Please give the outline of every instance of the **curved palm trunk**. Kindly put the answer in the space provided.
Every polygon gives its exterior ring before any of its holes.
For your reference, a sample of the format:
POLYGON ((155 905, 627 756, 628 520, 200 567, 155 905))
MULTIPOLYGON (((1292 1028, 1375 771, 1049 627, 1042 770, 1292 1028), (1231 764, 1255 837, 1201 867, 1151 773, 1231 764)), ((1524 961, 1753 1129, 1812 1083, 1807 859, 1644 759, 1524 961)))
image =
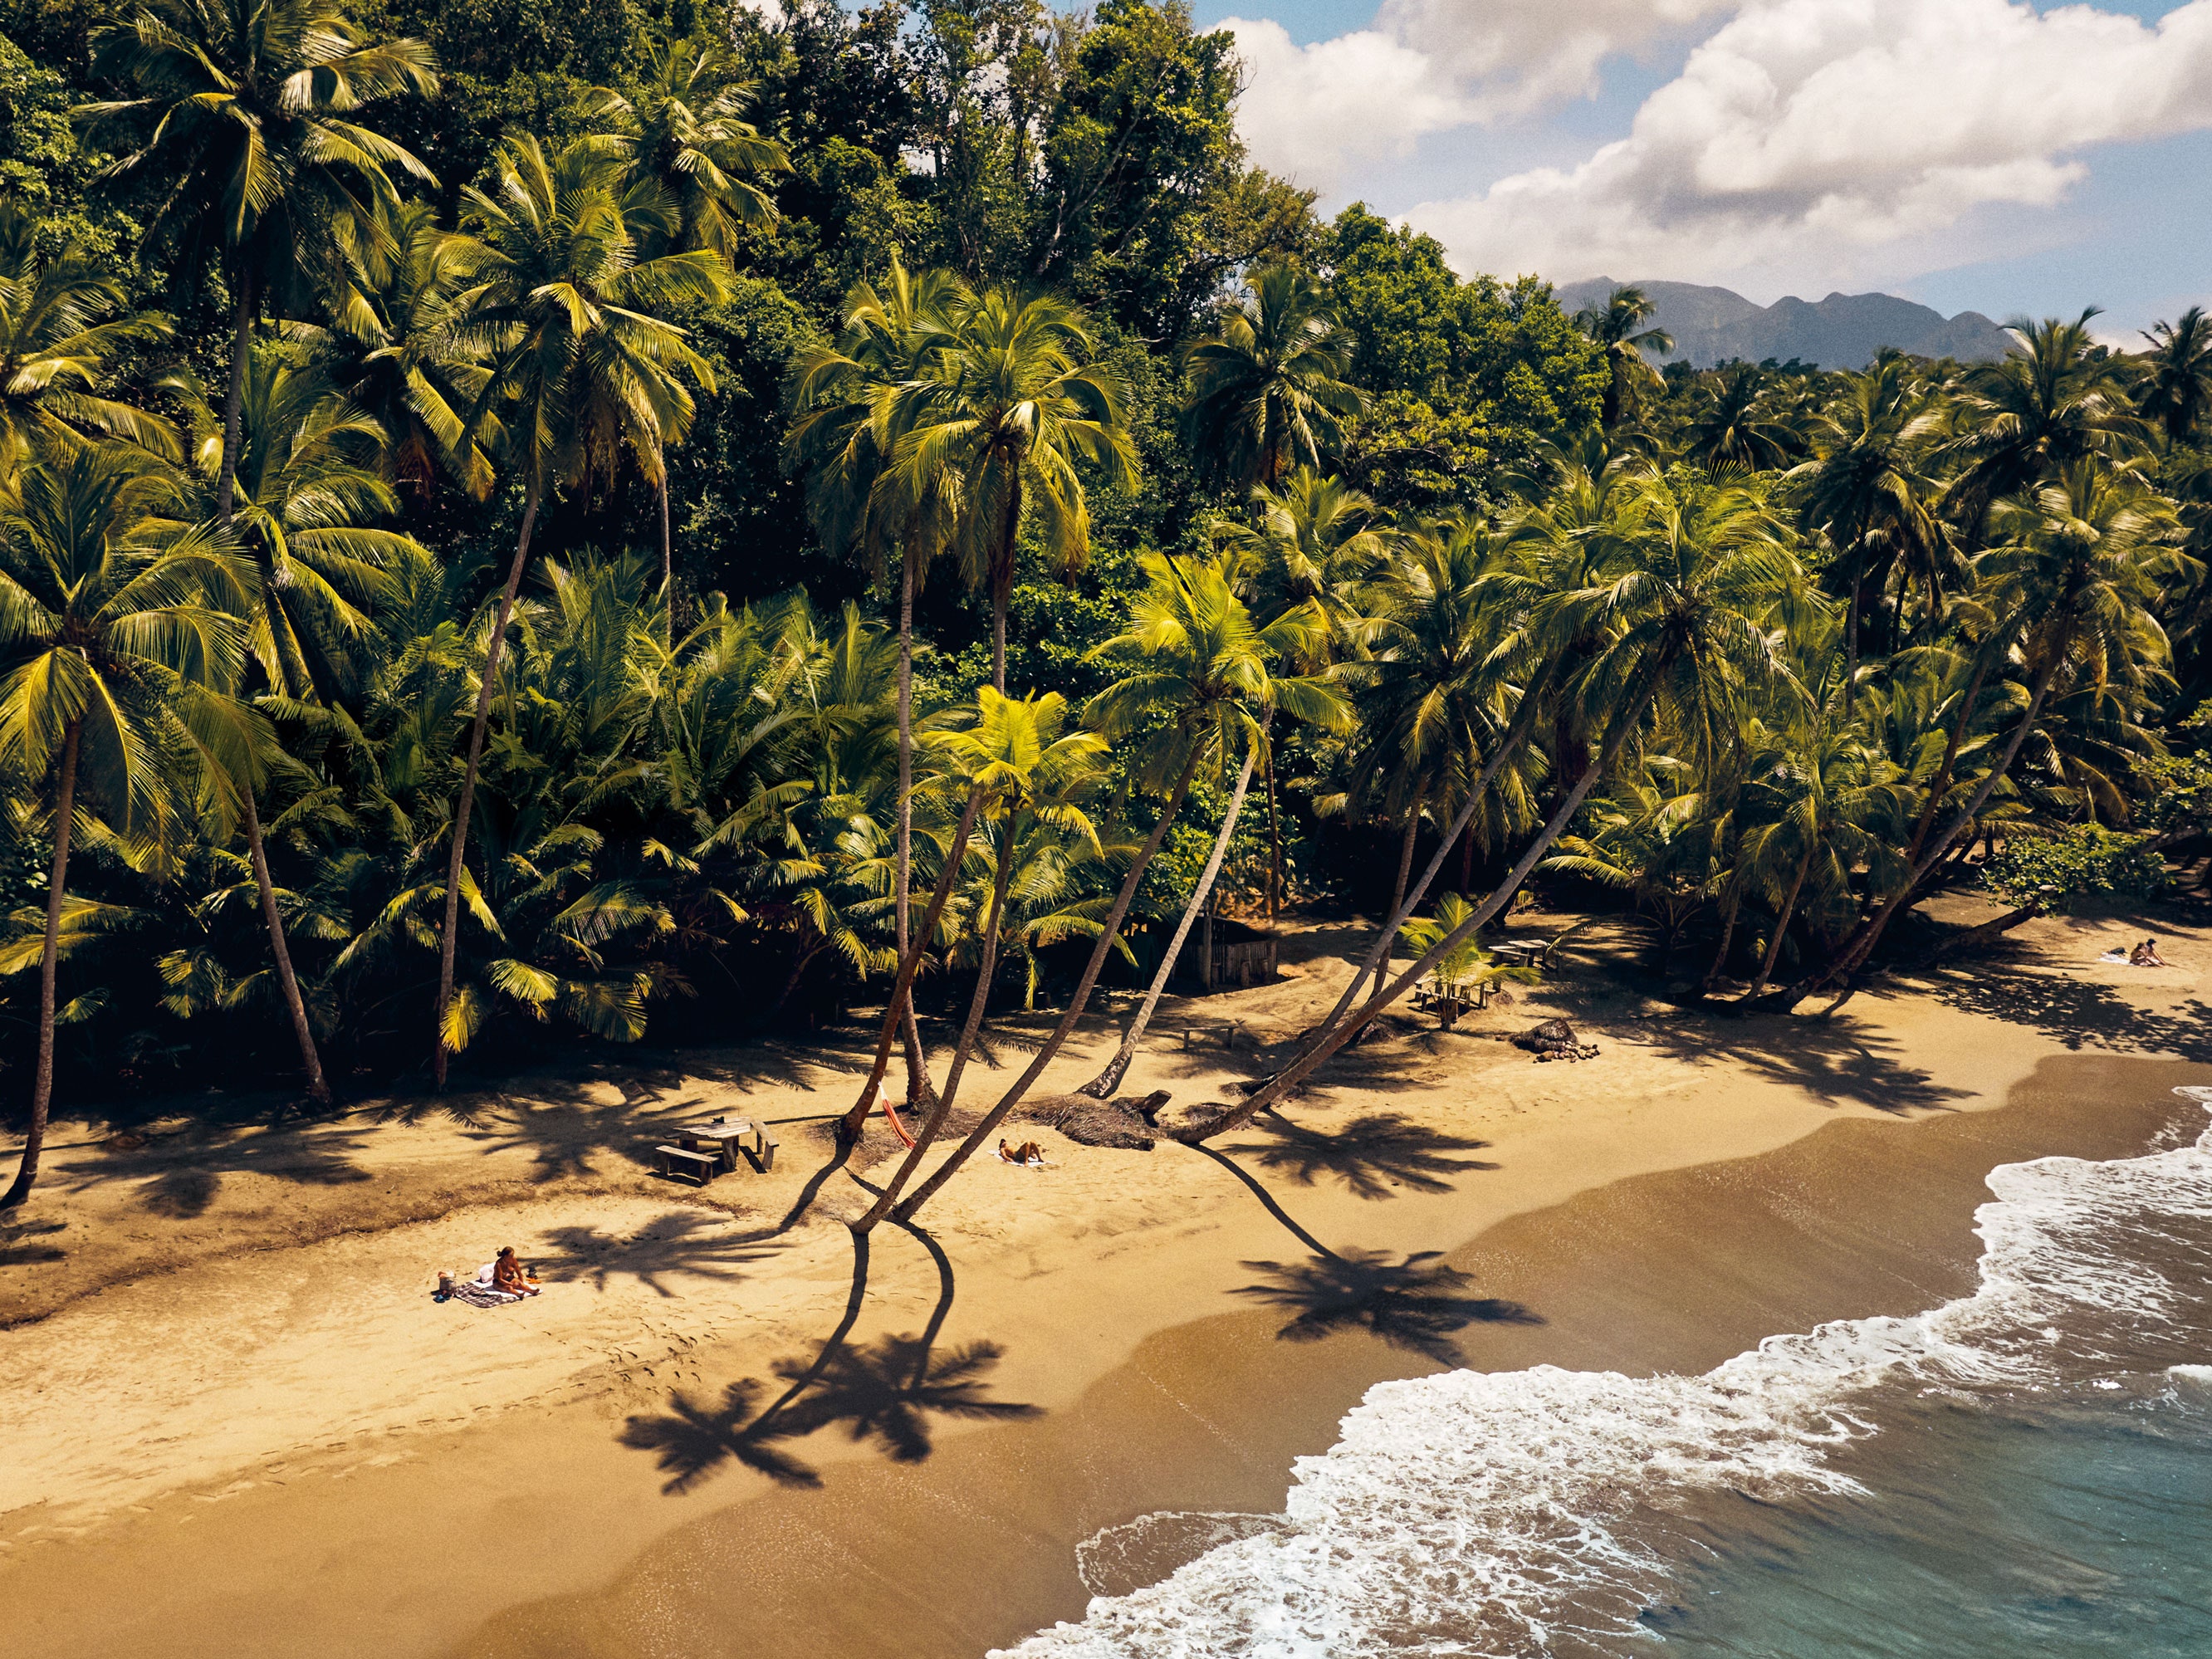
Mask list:
POLYGON ((29 1124, 18 1170, 5 1194, 0 1196, 0 1212, 17 1207, 27 1199, 37 1174, 51 1103, 54 1061, 59 921, 65 897, 65 882, 73 818, 74 793, 82 730, 82 720, 69 725, 64 738, 56 812, 55 842, 41 957, 38 1046, 29 1124))
POLYGON ((1017 1081, 959 1147, 896 1212, 902 1220, 909 1220, 959 1169, 1021 1100, 1072 1035, 1085 1010, 1103 966, 1146 868, 1158 851, 1183 801, 1200 761, 1200 751, 1194 748, 1158 820, 1138 854, 1109 914, 1066 1013, 1017 1081))
POLYGON ((987 1007, 998 961, 1000 926, 1014 863, 1015 836, 1010 821, 994 876, 980 968, 963 1029, 950 1068, 946 1085, 906 1157, 867 1212, 852 1224, 854 1232, 865 1234, 885 1216, 939 1134, 950 1115, 987 1007))
POLYGON ((993 637, 993 688, 1003 695, 1006 690, 1006 634, 1024 498, 1023 479, 1018 465, 1010 489, 1000 547, 992 570, 993 637))
POLYGON ((869 1076, 854 1103, 839 1123, 838 1138, 847 1145, 859 1139, 888 1066, 890 1052, 902 1018, 907 1018, 912 984, 919 969, 924 942, 933 934, 961 866, 985 790, 980 784, 971 787, 951 848, 921 926, 902 957, 894 983, 869 1076))
POLYGON ((1347 1001, 1355 997, 1364 979, 1371 971, 1378 987, 1387 974, 1387 963, 1395 957, 1407 914, 1405 899, 1418 835, 1419 816, 1417 808, 1408 819, 1402 839, 1401 847, 1381 951, 1369 963, 1364 962, 1342 1000, 1347 1001))
POLYGON ((1916 826, 1907 854, 1908 865, 1918 859, 1944 793, 1948 792, 1966 732, 1972 721, 1988 666, 1986 655, 1971 681, 1959 715, 1948 738, 1945 753, 1916 826))
POLYGON ((1729 958, 1740 909, 1741 896, 1732 882, 1728 899, 1724 907, 1723 921, 1718 948, 1701 984, 1701 990, 1709 991, 1724 973, 1729 958))
POLYGON ((1848 720, 1852 712, 1858 656, 1858 639, 1864 556, 1863 534, 1855 540, 1851 565, 1850 590, 1848 602, 1845 633, 1846 677, 1843 690, 1843 714, 1848 720))
POLYGON ((1201 913, 1212 890, 1241 811, 1258 751, 1249 751, 1237 781, 1229 809, 1204 868, 1140 1006, 1112 1060, 1098 1076, 1075 1091, 1102 1100, 1110 1098, 1131 1065, 1197 916, 1201 913))
POLYGON ((441 1091, 446 1083, 449 1054, 447 1028, 453 988, 459 906, 467 830, 487 728, 491 697, 504 645, 504 637, 526 567, 540 497, 540 483, 534 478, 529 485, 518 542, 488 646, 470 736, 464 781, 456 807, 449 859, 441 948, 441 971, 434 1014, 433 1072, 434 1086, 441 1091))
POLYGON ((1625 741, 1648 708, 1657 678, 1656 673, 1618 719, 1596 766, 1587 769, 1510 873, 1461 925, 1442 938, 1395 981, 1382 989, 1351 1018, 1333 1023, 1302 1055, 1266 1085, 1214 1121, 1182 1138, 1196 1144, 1242 1126, 1295 1090, 1311 1073, 1501 910, 1568 825, 1597 779, 1609 770, 1625 741))
POLYGON ((1284 884, 1282 846, 1273 759, 1271 749, 1267 760, 1265 780, 1270 839, 1270 865, 1267 888, 1267 915, 1271 927, 1278 921, 1284 884))
POLYGON ((1774 931, 1763 957, 1754 981, 1745 1000, 1748 1000, 1762 994, 1771 979, 1797 900, 1813 861, 1813 854, 1809 848, 1795 876, 1786 896, 1774 931))
POLYGON ((327 1109, 332 1105, 331 1092, 325 1079, 289 954, 269 870, 264 842, 252 788, 240 788, 251 861, 282 990, 301 1053, 308 1097, 317 1106, 327 1109))

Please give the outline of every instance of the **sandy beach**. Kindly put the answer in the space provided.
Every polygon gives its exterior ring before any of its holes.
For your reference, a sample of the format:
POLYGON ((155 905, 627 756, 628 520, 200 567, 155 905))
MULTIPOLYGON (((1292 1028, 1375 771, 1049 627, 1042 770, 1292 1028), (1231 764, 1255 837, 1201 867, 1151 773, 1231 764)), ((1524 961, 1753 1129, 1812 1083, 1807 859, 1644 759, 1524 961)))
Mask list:
MULTIPOLYGON (((909 1229, 881 1228, 859 1256, 845 1225, 896 1144, 881 1126, 838 1167, 825 1128, 856 1087, 854 1040, 750 1045, 357 1109, 305 1127, 244 1099, 131 1121, 58 1120, 40 1197, 0 1235, 1 1587, 25 1640, 46 1654, 979 1655, 1170 1569, 1234 1522, 1129 1523, 1162 1510, 1225 1516, 1279 1509, 1295 1457, 1326 1449, 1338 1419, 1376 1382, 1450 1366, 1701 1370, 1776 1330, 1929 1305, 1971 1285, 1982 1178, 1994 1164, 2048 1154, 2127 1156, 2178 1120, 2173 1085, 2212 1081, 2202 1019, 2212 941, 2160 924, 2166 971, 2098 963, 2141 924, 2128 920, 2033 922, 1994 957, 1886 982, 1825 1020, 1686 1013, 1640 995, 1626 947, 1599 927, 1561 974, 1447 1035, 1417 1026, 1345 1056, 1285 1111, 1202 1151, 1164 1143, 1150 1155, 1079 1146, 1039 1130, 1054 1168, 977 1164, 909 1229), (683 1189, 649 1171, 659 1127, 729 1111, 769 1121, 782 1142, 776 1170, 683 1189), (438 1268, 471 1269, 508 1243, 540 1267, 544 1297, 487 1311, 429 1300, 438 1268), (1601 1052, 1583 1064, 1541 1064, 1493 1038, 1554 1012, 1571 1018, 1601 1052)), ((1168 1006, 1127 1088, 1214 1100, 1328 1006, 1358 930, 1315 928, 1276 985, 1168 1006)), ((1041 1086, 1070 1089, 1103 1059, 1110 1026, 1095 1019, 1041 1086)), ((1019 1024, 1000 1031, 998 1065, 1020 1060, 1019 1024)))

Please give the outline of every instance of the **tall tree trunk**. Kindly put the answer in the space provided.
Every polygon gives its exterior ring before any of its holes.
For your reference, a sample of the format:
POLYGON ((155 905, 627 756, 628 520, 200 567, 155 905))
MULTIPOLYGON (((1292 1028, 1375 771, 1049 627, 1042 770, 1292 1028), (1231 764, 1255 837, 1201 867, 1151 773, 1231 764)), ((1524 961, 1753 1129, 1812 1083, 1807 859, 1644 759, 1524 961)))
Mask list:
POLYGON ((1731 882, 1723 912, 1723 923, 1717 951, 1703 980, 1701 988, 1708 991, 1723 975, 1726 969, 1740 908, 1741 895, 1735 884, 1731 882))
POLYGON ((489 639, 471 726, 463 786, 457 802, 449 858, 441 950, 441 971, 434 1014, 433 1072, 434 1086, 441 1091, 447 1080, 449 1054, 447 1029, 455 975, 456 948, 467 830, 488 724, 490 702, 503 649, 505 635, 524 573, 540 500, 541 483, 534 478, 527 488, 525 511, 516 548, 489 639))
POLYGON ((1460 837, 1461 858, 1458 890, 1462 897, 1467 897, 1471 886, 1472 866, 1474 844, 1471 817, 1467 822, 1460 837))
MULTIPOLYGON (((905 961, 910 941, 912 794, 912 619, 915 580, 915 552, 910 546, 902 552, 897 699, 898 763, 896 863, 896 946, 901 962, 905 961)), ((908 1074, 908 1102, 911 1108, 927 1103, 933 1091, 911 995, 905 1004, 902 1040, 908 1074)), ((894 1115, 892 1121, 903 1139, 906 1133, 894 1115)))
POLYGON ((1002 696, 1006 690, 1006 630, 1014 577, 1024 494, 1018 465, 1010 487, 999 556, 994 562, 991 579, 993 613, 993 685, 1002 696))
POLYGON ((82 730, 82 720, 70 724, 64 736, 55 820, 54 848, 41 957, 38 1042, 29 1125, 18 1170, 5 1195, 0 1195, 0 1212, 17 1207, 27 1200, 36 1176, 51 1105, 54 1063, 59 922, 64 902, 67 866, 73 819, 74 793, 82 730))
POLYGON ((265 853, 265 846, 252 790, 249 785, 240 789, 244 809, 251 862, 282 990, 301 1053, 308 1097, 319 1107, 327 1110, 332 1104, 331 1092, 326 1082, 290 958, 265 853))
POLYGON ((1441 939, 1395 981, 1382 989, 1350 1019, 1334 1019, 1295 1061, 1223 1116, 1185 1138, 1197 1143, 1242 1126, 1290 1093, 1326 1060, 1498 913, 1568 825, 1595 781, 1611 768, 1620 750, 1648 708, 1658 676, 1654 673, 1617 718, 1596 766, 1588 768, 1511 871, 1463 922, 1441 939))
POLYGON ((236 276, 232 356, 225 404, 223 449, 217 483, 216 514, 219 524, 228 529, 233 515, 235 494, 236 463, 241 436, 243 391, 250 356, 252 309, 252 283, 250 272, 241 272, 236 276))
POLYGON ((1321 1034, 1332 1030, 1351 1007, 1362 981, 1371 973, 1382 983, 1381 965, 1388 961, 1387 953, 1411 913, 1421 903, 1443 865, 1449 848, 1459 835, 1468 832, 1474 815, 1499 770, 1512 753, 1525 743, 1540 707, 1532 685, 1525 693, 1515 720, 1480 774, 1457 817, 1441 838, 1437 849, 1416 884, 1386 922, 1357 973, 1318 1030, 1321 1034))
POLYGON ((1849 719, 1852 712, 1858 660, 1858 637, 1863 558, 1863 539, 1862 536, 1855 541, 1852 562, 1845 632, 1846 678, 1844 688, 1843 713, 1845 719, 1849 719))
POLYGON ((2035 676, 2028 707, 2014 729, 1996 766, 1983 779, 1966 804, 1913 866, 1909 875, 1872 919, 1863 924, 1820 971, 1790 988, 1784 994, 1791 1002, 1855 969, 1868 958, 1887 927, 1917 893, 1926 876, 1941 860, 1960 833, 1972 823, 2007 772, 2038 720, 2063 651, 2063 641, 2035 676))
POLYGON ((1284 883, 1284 866, 1273 759, 1271 747, 1267 758, 1265 781, 1270 839, 1270 859, 1267 887, 1267 918, 1271 927, 1278 921, 1284 883))
POLYGON ((665 610, 664 623, 664 644, 673 649, 675 596, 672 580, 672 539, 667 476, 664 457, 661 465, 658 493, 661 563, 660 593, 665 610))
POLYGON ((856 1101, 839 1123, 839 1140, 848 1144, 859 1139, 888 1065, 890 1052, 902 1018, 927 940, 932 936, 958 873, 985 791, 981 783, 971 787, 950 849, 921 926, 902 957, 869 1075, 856 1101))
POLYGON ((1753 984, 1744 998, 1747 1001, 1762 994, 1772 976, 1798 897, 1813 861, 1814 853, 1809 848, 1790 886, 1772 935, 1765 951, 1753 984))
POLYGON ((1058 1054, 1079 1023, 1134 894, 1182 803, 1201 756, 1195 746, 1152 830, 1140 848, 1108 915, 1066 1013, 1014 1085, 951 1157, 929 1178, 896 1212, 901 1219, 909 1220, 988 1139, 1058 1054))
POLYGON ((948 1121, 987 1006, 998 960, 1000 925, 1015 860, 1016 843, 1015 826, 1010 817, 997 863, 978 975, 963 1028, 949 1070, 947 1083, 907 1155, 868 1211, 852 1226, 854 1232, 866 1234, 889 1212, 948 1121))
POLYGON ((1229 808, 1204 869, 1140 1005, 1111 1060, 1100 1075, 1075 1091, 1103 1100, 1111 1097, 1131 1065, 1194 921, 1211 895, 1239 817, 1258 750, 1256 747, 1249 751, 1237 780, 1229 808))

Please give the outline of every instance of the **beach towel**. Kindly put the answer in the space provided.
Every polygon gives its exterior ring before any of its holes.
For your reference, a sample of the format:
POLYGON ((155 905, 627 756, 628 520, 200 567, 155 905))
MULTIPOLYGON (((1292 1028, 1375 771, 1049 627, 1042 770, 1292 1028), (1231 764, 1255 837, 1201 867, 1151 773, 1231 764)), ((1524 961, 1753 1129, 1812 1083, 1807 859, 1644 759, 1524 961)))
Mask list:
POLYGON ((495 1263, 485 1263, 474 1279, 456 1284, 453 1295, 453 1298, 472 1306, 482 1308, 497 1307, 526 1300, 524 1294, 500 1291, 494 1287, 495 1263))

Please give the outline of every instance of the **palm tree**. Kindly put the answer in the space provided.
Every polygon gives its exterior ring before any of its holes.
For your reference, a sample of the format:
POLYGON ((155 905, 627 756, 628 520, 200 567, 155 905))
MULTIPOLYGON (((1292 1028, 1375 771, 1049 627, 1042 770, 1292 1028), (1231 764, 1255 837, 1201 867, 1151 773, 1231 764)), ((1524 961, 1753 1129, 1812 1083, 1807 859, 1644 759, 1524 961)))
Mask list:
POLYGON ((1656 383, 1657 377, 1642 355, 1647 351, 1664 357, 1674 350, 1674 338, 1662 329, 1644 327, 1656 313, 1656 306, 1637 287, 1615 288, 1603 306, 1589 306, 1577 314, 1576 322, 1605 352, 1609 376, 1601 406, 1601 425, 1608 433, 1636 412, 1641 391, 1656 383))
POLYGON ((743 118, 757 94, 722 41, 687 38, 651 40, 634 95, 605 87, 593 88, 583 110, 586 119, 611 118, 616 129, 599 142, 624 161, 632 179, 649 183, 670 201, 680 222, 679 245, 732 257, 737 230, 772 227, 778 210, 757 179, 790 169, 786 149, 743 118))
POLYGON ((36 254, 33 221, 12 202, 0 202, 0 483, 9 483, 35 448, 62 451, 88 435, 126 440, 172 461, 181 454, 174 430, 159 416, 100 394, 99 388, 129 350, 169 338, 167 319, 149 313, 115 316, 130 300, 123 283, 100 270, 72 244, 50 259, 36 254))
POLYGON ((1163 792, 1165 804, 1145 842, 1137 849, 1063 1017, 1018 1079, 962 1145, 896 1212, 909 1219, 988 1138, 1066 1043, 1080 1018, 1136 891, 1202 765, 1220 769, 1229 754, 1265 741, 1265 716, 1271 708, 1333 729, 1347 724, 1349 713, 1330 684, 1317 678, 1270 676, 1269 659, 1301 659, 1319 619, 1296 612, 1262 629, 1237 599, 1218 564, 1177 565, 1158 554, 1143 556, 1149 586, 1132 605, 1130 630, 1096 648, 1097 655, 1133 654, 1135 668, 1091 700, 1085 720, 1110 738, 1125 740, 1133 780, 1163 792))
POLYGON ((1923 465, 1924 449, 1941 427, 1942 411, 1905 359, 1892 356, 1864 374, 1846 374, 1842 394, 1815 421, 1813 456, 1788 476, 1800 491, 1800 514, 1805 523, 1824 532, 1839 556, 1847 599, 1843 714, 1849 716, 1856 684, 1863 599, 1872 574, 1876 593, 1886 585, 1886 570, 1905 559, 1919 562, 1928 576, 1932 606, 1939 599, 1933 560, 1943 536, 1931 505, 1938 487, 1923 465))
MULTIPOLYGON (((1102 1099, 1111 1097, 1133 1061, 1188 935, 1209 899, 1237 825, 1255 763, 1272 744, 1273 719, 1279 707, 1329 732, 1347 730, 1353 712, 1329 677, 1276 672, 1312 661, 1328 633, 1320 605, 1308 599, 1261 623, 1235 594, 1224 564, 1166 566, 1177 586, 1170 592, 1152 590, 1138 605, 1139 627, 1127 641, 1155 661, 1179 653, 1193 665, 1185 686, 1162 688, 1171 706, 1186 701, 1192 688, 1213 696, 1217 765, 1241 745, 1245 753, 1222 824, 1143 1000, 1106 1068, 1077 1091, 1102 1099), (1212 690, 1224 684, 1234 688, 1225 696, 1212 690)), ((1125 710, 1116 725, 1126 730, 1133 716, 1125 710)))
POLYGON ((0 1211, 22 1204, 36 1176, 52 1091, 57 961, 73 832, 95 812, 125 839, 152 840, 175 815, 194 747, 220 748, 228 689, 243 659, 242 628, 221 605, 242 599, 249 576, 210 526, 171 534, 156 515, 175 502, 174 483, 139 453, 82 444, 22 473, 20 495, 0 513, 0 768, 29 781, 49 802, 53 848, 40 967, 39 1030, 28 1133, 21 1162, 0 1211))
POLYGON ((997 968, 1003 918, 1018 861, 1032 830, 1043 828, 1097 852, 1097 831, 1078 802, 1097 779, 1107 739, 1086 728, 1066 732, 1067 704, 1058 692, 1013 701, 988 687, 979 689, 972 721, 932 733, 933 744, 955 773, 981 792, 997 835, 989 895, 977 939, 980 960, 976 981, 945 1083, 907 1157, 854 1230, 864 1235, 889 1211, 944 1127, 953 1104, 983 1016, 997 968))
POLYGON ((1736 363, 1704 383, 1702 401, 1680 435, 1682 453, 1716 471, 1733 466, 1755 471, 1782 469, 1804 448, 1801 438, 1785 416, 1773 407, 1763 373, 1756 365, 1736 363))
POLYGON ((1097 465, 1109 484, 1133 484, 1137 462, 1127 422, 1127 390, 1118 370, 1096 357, 1096 343, 1083 313, 1054 295, 1003 284, 977 291, 949 283, 943 307, 947 337, 928 374, 900 391, 896 414, 897 489, 908 501, 921 501, 942 490, 950 505, 950 549, 957 554, 970 586, 988 589, 993 614, 993 685, 1005 691, 1006 615, 1015 578, 1016 551, 1026 518, 1032 521, 1048 556, 1067 570, 1079 568, 1089 557, 1090 513, 1079 461, 1097 465))
POLYGON ((328 297, 326 325, 295 324, 291 331, 310 345, 310 362, 351 404, 382 430, 382 467, 392 482, 427 498, 441 471, 479 499, 489 492, 493 473, 480 445, 464 437, 465 422, 487 379, 481 342, 470 337, 465 309, 468 293, 480 273, 482 246, 473 239, 441 229, 428 204, 402 204, 391 230, 392 249, 356 240, 349 245, 343 277, 328 297))
POLYGON ((1781 526, 1758 499, 1740 489, 1679 495, 1665 480, 1654 478, 1639 486, 1606 560, 1586 587, 1547 594, 1532 607, 1531 634, 1553 653, 1566 642, 1597 637, 1597 648, 1565 688, 1605 737, 1596 763, 1583 773, 1502 883, 1416 962, 1352 1016, 1334 1021, 1295 1060, 1240 1103, 1197 1132, 1205 1139, 1243 1124, 1291 1091, 1499 911, 1565 830, 1598 778, 1608 772, 1649 712, 1678 739, 1684 759, 1703 765, 1735 742, 1747 687, 1768 688, 1789 679, 1769 618, 1802 582, 1781 526))
POLYGON ((313 368, 265 354, 251 363, 244 380, 234 448, 226 451, 220 420, 187 374, 164 382, 189 411, 197 470, 212 484, 228 463, 234 477, 233 533, 256 566, 259 582, 250 647, 277 696, 337 703, 356 686, 361 648, 374 626, 368 610, 383 588, 382 566, 411 538, 375 523, 397 513, 398 502, 377 464, 385 431, 342 397, 313 368))
POLYGON ((469 217, 485 243, 483 277, 471 296, 470 326, 489 344, 489 374, 465 426, 471 440, 495 417, 505 433, 507 463, 524 484, 524 507, 516 548, 489 633, 452 832, 435 1015, 434 1079, 442 1087, 454 1032, 448 1030, 468 823, 505 635, 528 560, 535 519, 548 491, 611 470, 623 447, 646 466, 657 467, 664 434, 689 419, 693 404, 678 373, 712 386, 712 369, 686 344, 684 331, 654 313, 673 305, 714 301, 726 293, 726 264, 717 255, 700 251, 639 258, 640 228, 615 195, 613 168, 580 142, 550 162, 532 136, 505 141, 488 191, 471 186, 465 193, 469 217))
MULTIPOLYGON (((2155 608, 2173 583, 2198 574, 2197 562, 2175 550, 2182 533, 2171 506, 2126 471, 2108 467, 2091 453, 2067 464, 2056 481, 1996 512, 1999 538, 1977 559, 1977 574, 1990 588, 2000 620, 1992 632, 1997 642, 2015 643, 2026 679, 2026 703, 1994 761, 1948 824, 1924 844, 1876 911, 1819 971, 1784 994, 1793 999, 1850 970, 1867 959, 1890 921, 1913 899, 1960 833, 1975 822, 2041 718, 2054 683, 2063 672, 2092 684, 2128 681, 2140 677, 2143 665, 2163 662, 2169 647, 2155 608)), ((1976 711, 1971 696, 1959 719, 1971 720, 1976 711)))
POLYGON ((234 311, 222 463, 216 491, 218 521, 228 524, 252 322, 264 308, 302 315, 343 269, 350 240, 382 241, 397 206, 393 170, 434 185, 434 176, 410 151, 349 117, 387 98, 434 95, 438 82, 428 46, 412 39, 365 45, 337 0, 143 0, 131 19, 96 28, 91 40, 94 75, 134 87, 138 97, 82 106, 89 140, 119 138, 129 147, 99 177, 102 184, 147 183, 155 194, 138 252, 143 264, 185 282, 212 260, 218 265, 234 311))
MULTIPOLYGON (((785 443, 786 458, 805 472, 809 512, 825 545, 837 553, 857 549, 872 573, 880 573, 887 547, 896 544, 899 557, 896 819, 894 887, 896 948, 902 964, 912 948, 913 607, 931 561, 945 539, 945 494, 933 481, 902 477, 891 466, 905 416, 915 407, 898 390, 927 377, 950 339, 943 315, 955 280, 941 270, 915 276, 895 258, 882 289, 863 281, 847 294, 842 326, 834 343, 803 348, 793 364, 790 398, 798 412, 785 443)), ((930 1090, 911 1006, 903 1011, 910 1100, 921 1102, 930 1090)))
POLYGON ((1962 464, 1947 492, 1952 516, 1973 545, 1978 544, 1990 507, 1997 501, 2037 489, 2073 463, 2091 457, 2118 461, 2139 452, 2147 428, 2122 392, 2122 362, 2098 347, 2087 326, 2099 310, 2090 307, 2072 322, 2051 317, 2036 324, 2021 319, 2006 325, 2021 347, 2001 362, 1985 368, 1956 398, 1953 418, 1957 434, 1943 446, 1943 454, 1962 464))
POLYGON ((2139 414, 2159 427, 2171 445, 2184 446, 2195 441, 2212 408, 2212 319, 2201 307, 2191 307, 2176 323, 2160 322, 2143 335, 2153 349, 2142 356, 2145 372, 2136 393, 2139 414))
MULTIPOLYGON (((1217 540, 1232 560, 1231 583, 1257 618, 1267 622, 1310 601, 1318 606, 1328 626, 1319 642, 1324 657, 1333 647, 1360 650, 1368 625, 1362 596, 1366 584, 1387 558, 1392 538, 1376 526, 1380 514, 1372 499, 1333 476, 1324 478, 1310 468, 1299 467, 1277 492, 1261 486, 1254 494, 1258 525, 1228 520, 1217 528, 1217 540)), ((1281 900, 1283 858, 1273 750, 1268 745, 1265 778, 1270 844, 1266 906, 1270 922, 1276 918, 1281 900)))
POLYGON ((1344 422, 1363 411, 1365 395, 1349 382, 1355 352, 1352 338, 1331 312, 1327 289, 1304 270, 1278 264, 1251 273, 1240 296, 1224 308, 1218 329, 1191 344, 1183 358, 1190 390, 1182 418, 1185 446, 1216 476, 1241 488, 1278 488, 1295 465, 1318 466, 1323 454, 1341 447, 1344 422))

